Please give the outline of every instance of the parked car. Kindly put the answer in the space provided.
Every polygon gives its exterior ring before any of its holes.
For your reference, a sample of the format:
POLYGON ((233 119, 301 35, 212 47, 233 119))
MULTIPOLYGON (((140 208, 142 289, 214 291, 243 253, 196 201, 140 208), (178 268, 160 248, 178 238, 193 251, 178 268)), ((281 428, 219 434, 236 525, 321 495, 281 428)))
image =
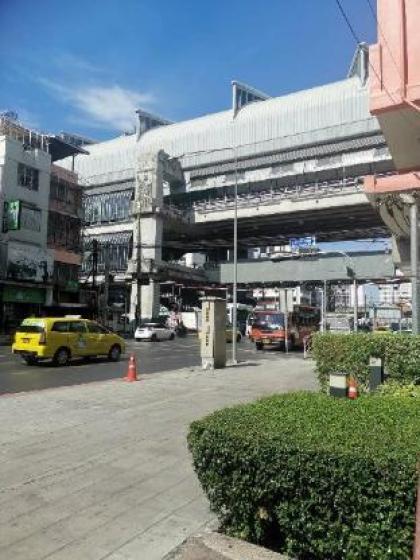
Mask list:
POLYGON ((52 359, 53 363, 58 366, 66 366, 71 358, 80 357, 107 356, 110 361, 118 361, 125 350, 125 342, 121 337, 95 322, 73 316, 61 318, 26 318, 16 330, 12 347, 12 353, 21 355, 27 365, 33 365, 42 360, 52 359))
POLYGON ((155 322, 151 322, 147 323, 144 323, 138 327, 135 332, 134 337, 136 341, 149 340, 149 341, 168 340, 173 340, 175 337, 175 331, 161 323, 155 322))

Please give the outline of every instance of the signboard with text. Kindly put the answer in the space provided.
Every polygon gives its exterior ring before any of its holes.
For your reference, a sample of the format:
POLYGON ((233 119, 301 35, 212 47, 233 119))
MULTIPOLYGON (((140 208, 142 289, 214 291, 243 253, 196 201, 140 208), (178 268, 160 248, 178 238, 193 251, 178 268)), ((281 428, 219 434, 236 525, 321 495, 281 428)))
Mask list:
POLYGON ((314 250, 316 246, 316 238, 313 236, 305 236, 307 237, 295 238, 290 238, 289 241, 290 248, 292 253, 299 253, 310 252, 314 250))

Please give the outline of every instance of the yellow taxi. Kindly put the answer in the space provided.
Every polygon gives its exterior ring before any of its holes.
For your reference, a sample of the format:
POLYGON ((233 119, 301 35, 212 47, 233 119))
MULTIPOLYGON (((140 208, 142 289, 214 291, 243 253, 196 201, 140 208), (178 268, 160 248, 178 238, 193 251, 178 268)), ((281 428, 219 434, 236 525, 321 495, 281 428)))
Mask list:
POLYGON ((80 357, 107 356, 110 361, 118 361, 125 350, 125 343, 122 338, 94 321, 72 316, 57 318, 26 318, 17 329, 12 347, 12 353, 21 355, 27 365, 32 365, 41 360, 51 359, 56 366, 66 366, 71 358, 80 357))

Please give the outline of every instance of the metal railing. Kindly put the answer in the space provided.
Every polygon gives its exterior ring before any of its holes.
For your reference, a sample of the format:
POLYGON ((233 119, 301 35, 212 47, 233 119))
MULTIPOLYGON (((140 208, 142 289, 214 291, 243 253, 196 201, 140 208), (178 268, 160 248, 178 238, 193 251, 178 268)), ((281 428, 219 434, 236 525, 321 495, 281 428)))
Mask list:
MULTIPOLYGON (((269 189, 253 193, 239 194, 237 201, 238 207, 249 207, 273 204, 285 199, 323 198, 336 195, 361 192, 363 179, 360 176, 346 179, 303 184, 269 189)), ((202 213, 213 212, 229 209, 234 207, 234 197, 226 195, 223 197, 193 202, 189 211, 202 213)))

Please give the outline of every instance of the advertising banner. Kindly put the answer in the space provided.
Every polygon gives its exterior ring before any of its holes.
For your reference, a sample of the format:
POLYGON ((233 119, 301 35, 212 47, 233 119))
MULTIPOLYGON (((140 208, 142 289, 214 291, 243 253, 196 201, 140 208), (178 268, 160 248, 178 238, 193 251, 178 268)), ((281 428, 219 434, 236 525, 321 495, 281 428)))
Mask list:
POLYGON ((33 245, 26 245, 22 243, 17 243, 9 242, 8 247, 7 278, 14 280, 30 280, 36 282, 41 282, 46 283, 51 281, 53 272, 53 258, 50 252, 46 249, 33 245))

